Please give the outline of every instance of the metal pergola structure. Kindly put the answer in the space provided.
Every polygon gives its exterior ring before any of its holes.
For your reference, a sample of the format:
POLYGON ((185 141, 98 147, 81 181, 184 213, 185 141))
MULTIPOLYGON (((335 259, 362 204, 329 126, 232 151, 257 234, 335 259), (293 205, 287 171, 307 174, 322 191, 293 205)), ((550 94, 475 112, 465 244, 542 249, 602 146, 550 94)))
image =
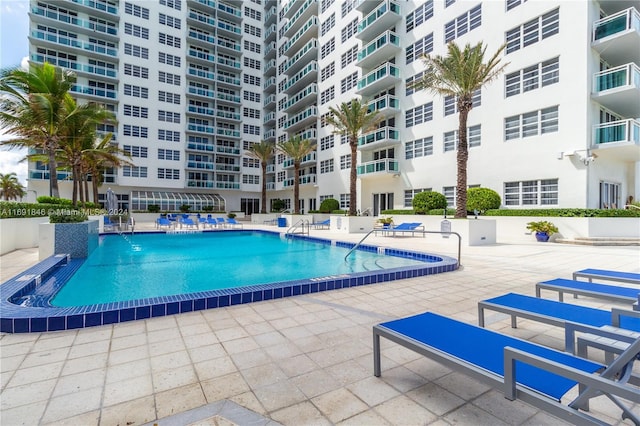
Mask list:
POLYGON ((212 206, 214 211, 226 211, 226 206, 224 198, 218 194, 183 193, 179 192, 147 191, 132 191, 130 200, 132 210, 147 210, 149 205, 159 205, 161 211, 179 211, 182 205, 189 205, 192 211, 202 211, 204 207, 212 206))

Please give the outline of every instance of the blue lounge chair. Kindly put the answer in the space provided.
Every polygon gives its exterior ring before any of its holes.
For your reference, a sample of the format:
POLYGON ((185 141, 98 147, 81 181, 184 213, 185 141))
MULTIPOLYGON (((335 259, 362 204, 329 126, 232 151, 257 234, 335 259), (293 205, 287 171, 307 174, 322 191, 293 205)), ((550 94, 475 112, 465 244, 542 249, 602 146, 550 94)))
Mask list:
POLYGON ((243 226, 243 224, 236 221, 235 218, 227 218, 226 221, 226 225, 227 225, 232 228, 238 227, 242 228, 243 226))
POLYGON ((215 218, 207 217, 206 220, 206 224, 210 226, 212 228, 217 228, 218 226, 218 222, 215 218))
MULTIPOLYGON (((420 223, 402 223, 396 226, 392 226, 386 230, 387 237, 391 233, 395 237, 396 232, 401 234, 410 232, 413 237, 416 232, 424 231, 424 226, 420 223)), ((422 233, 424 238, 425 233, 422 233)))
POLYGON ((117 230, 118 224, 111 221, 108 215, 104 215, 103 218, 103 230, 106 232, 112 232, 117 230))
POLYGON ((588 403, 591 398, 601 395, 607 396, 621 409, 623 418, 630 418, 637 424, 640 419, 620 398, 635 402, 640 401, 640 390, 624 381, 629 375, 623 374, 631 369, 640 351, 640 339, 635 340, 608 366, 520 339, 428 312, 410 317, 379 324, 373 327, 374 375, 379 377, 381 373, 380 336, 503 391, 507 400, 519 399, 575 424, 602 424, 606 420, 599 419, 588 413, 588 403), (577 384, 580 385, 578 397, 565 406, 560 399, 577 384))
POLYGON ((186 217, 188 218, 184 218, 180 221, 181 227, 182 228, 183 227, 191 229, 197 229, 198 227, 197 223, 194 222, 192 218, 186 217))
POLYGON ((173 229, 174 227, 174 222, 171 222, 169 219, 161 217, 156 220, 156 226, 159 230, 164 228, 169 229, 173 229))
POLYGON ((598 283, 557 278, 552 280, 536 283, 536 296, 541 297, 541 290, 549 290, 558 292, 559 300, 563 302, 563 294, 566 293, 577 295, 581 295, 624 303, 633 303, 637 302, 640 289, 636 288, 618 286, 602 284, 598 283))
POLYGON ((587 278, 590 283, 594 278, 597 279, 609 281, 613 281, 640 285, 640 273, 625 272, 599 269, 582 269, 584 270, 577 271, 573 273, 573 280, 577 280, 579 278, 587 278))
POLYGON ((330 219, 326 219, 326 220, 319 222, 311 223, 311 226, 315 228, 313 229, 329 229, 330 225, 330 219))

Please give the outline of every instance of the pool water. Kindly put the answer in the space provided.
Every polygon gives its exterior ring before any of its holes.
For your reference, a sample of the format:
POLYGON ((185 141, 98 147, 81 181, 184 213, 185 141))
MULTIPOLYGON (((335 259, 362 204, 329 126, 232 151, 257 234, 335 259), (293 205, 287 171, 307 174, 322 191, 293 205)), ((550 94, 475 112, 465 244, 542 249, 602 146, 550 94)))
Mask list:
POLYGON ((52 306, 63 307, 80 306, 175 295, 261 284, 265 284, 424 264, 422 261, 355 250, 346 260, 343 260, 349 249, 300 239, 285 239, 276 234, 241 231, 179 235, 155 234, 138 234, 125 237, 114 235, 101 237, 99 246, 61 289, 51 302, 52 306))

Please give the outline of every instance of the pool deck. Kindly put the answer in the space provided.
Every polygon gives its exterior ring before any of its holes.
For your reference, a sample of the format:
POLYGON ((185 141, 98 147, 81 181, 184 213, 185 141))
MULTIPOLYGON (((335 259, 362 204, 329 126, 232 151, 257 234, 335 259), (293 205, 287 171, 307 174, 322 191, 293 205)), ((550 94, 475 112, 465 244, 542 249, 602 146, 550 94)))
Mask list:
MULTIPOLYGON (((372 326, 387 320, 432 311, 477 324, 477 301, 509 292, 535 295, 534 283, 559 277, 570 278, 573 271, 589 267, 639 272, 640 252, 637 247, 579 246, 536 242, 532 235, 530 244, 502 243, 488 246, 462 247, 462 268, 448 273, 131 322, 60 332, 20 334, 0 334, 0 425, 139 425, 157 422, 160 426, 184 424, 384 425, 419 424, 450 425, 518 425, 563 424, 559 420, 524 403, 507 401, 500 392, 382 339, 382 378, 373 377, 372 326)), ((511 329, 508 317, 491 312, 487 317, 487 327, 557 348, 563 345, 562 329, 522 319, 518 329, 511 329)), ((370 244, 456 256, 457 244, 453 239, 446 240, 437 235, 388 237, 371 235, 366 241, 370 244)), ((1 282, 38 262, 38 249, 24 249, 0 257, 1 282)), ((607 423, 620 424, 618 410, 606 400, 597 399, 590 406, 607 423)), ((326 230, 311 231, 312 235, 346 241, 358 241, 363 235, 332 234, 326 230)), ((582 297, 569 302, 608 309, 612 304, 582 297)), ((153 224, 138 224, 137 229, 153 229, 153 224)))

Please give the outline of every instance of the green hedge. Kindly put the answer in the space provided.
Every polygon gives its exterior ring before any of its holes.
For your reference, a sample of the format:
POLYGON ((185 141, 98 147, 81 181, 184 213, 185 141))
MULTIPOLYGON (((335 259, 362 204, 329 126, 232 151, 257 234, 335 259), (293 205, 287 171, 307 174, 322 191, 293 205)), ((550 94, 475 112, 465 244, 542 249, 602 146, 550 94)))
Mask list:
POLYGON ((86 221, 88 219, 88 215, 83 212, 79 210, 68 209, 66 210, 59 210, 49 215, 49 219, 50 223, 77 223, 86 221))
MULTIPOLYGON (((568 209, 494 209, 486 211, 482 216, 522 216, 545 217, 640 217, 640 210, 634 209, 585 209, 572 208, 568 209)), ((386 215, 412 215, 419 214, 412 210, 385 210, 380 213, 386 215)), ((438 215, 443 216, 443 209, 428 210, 428 215, 438 215)), ((455 213, 455 209, 447 209, 447 216, 453 216, 455 213)), ((468 214, 472 216, 473 212, 468 214)))

